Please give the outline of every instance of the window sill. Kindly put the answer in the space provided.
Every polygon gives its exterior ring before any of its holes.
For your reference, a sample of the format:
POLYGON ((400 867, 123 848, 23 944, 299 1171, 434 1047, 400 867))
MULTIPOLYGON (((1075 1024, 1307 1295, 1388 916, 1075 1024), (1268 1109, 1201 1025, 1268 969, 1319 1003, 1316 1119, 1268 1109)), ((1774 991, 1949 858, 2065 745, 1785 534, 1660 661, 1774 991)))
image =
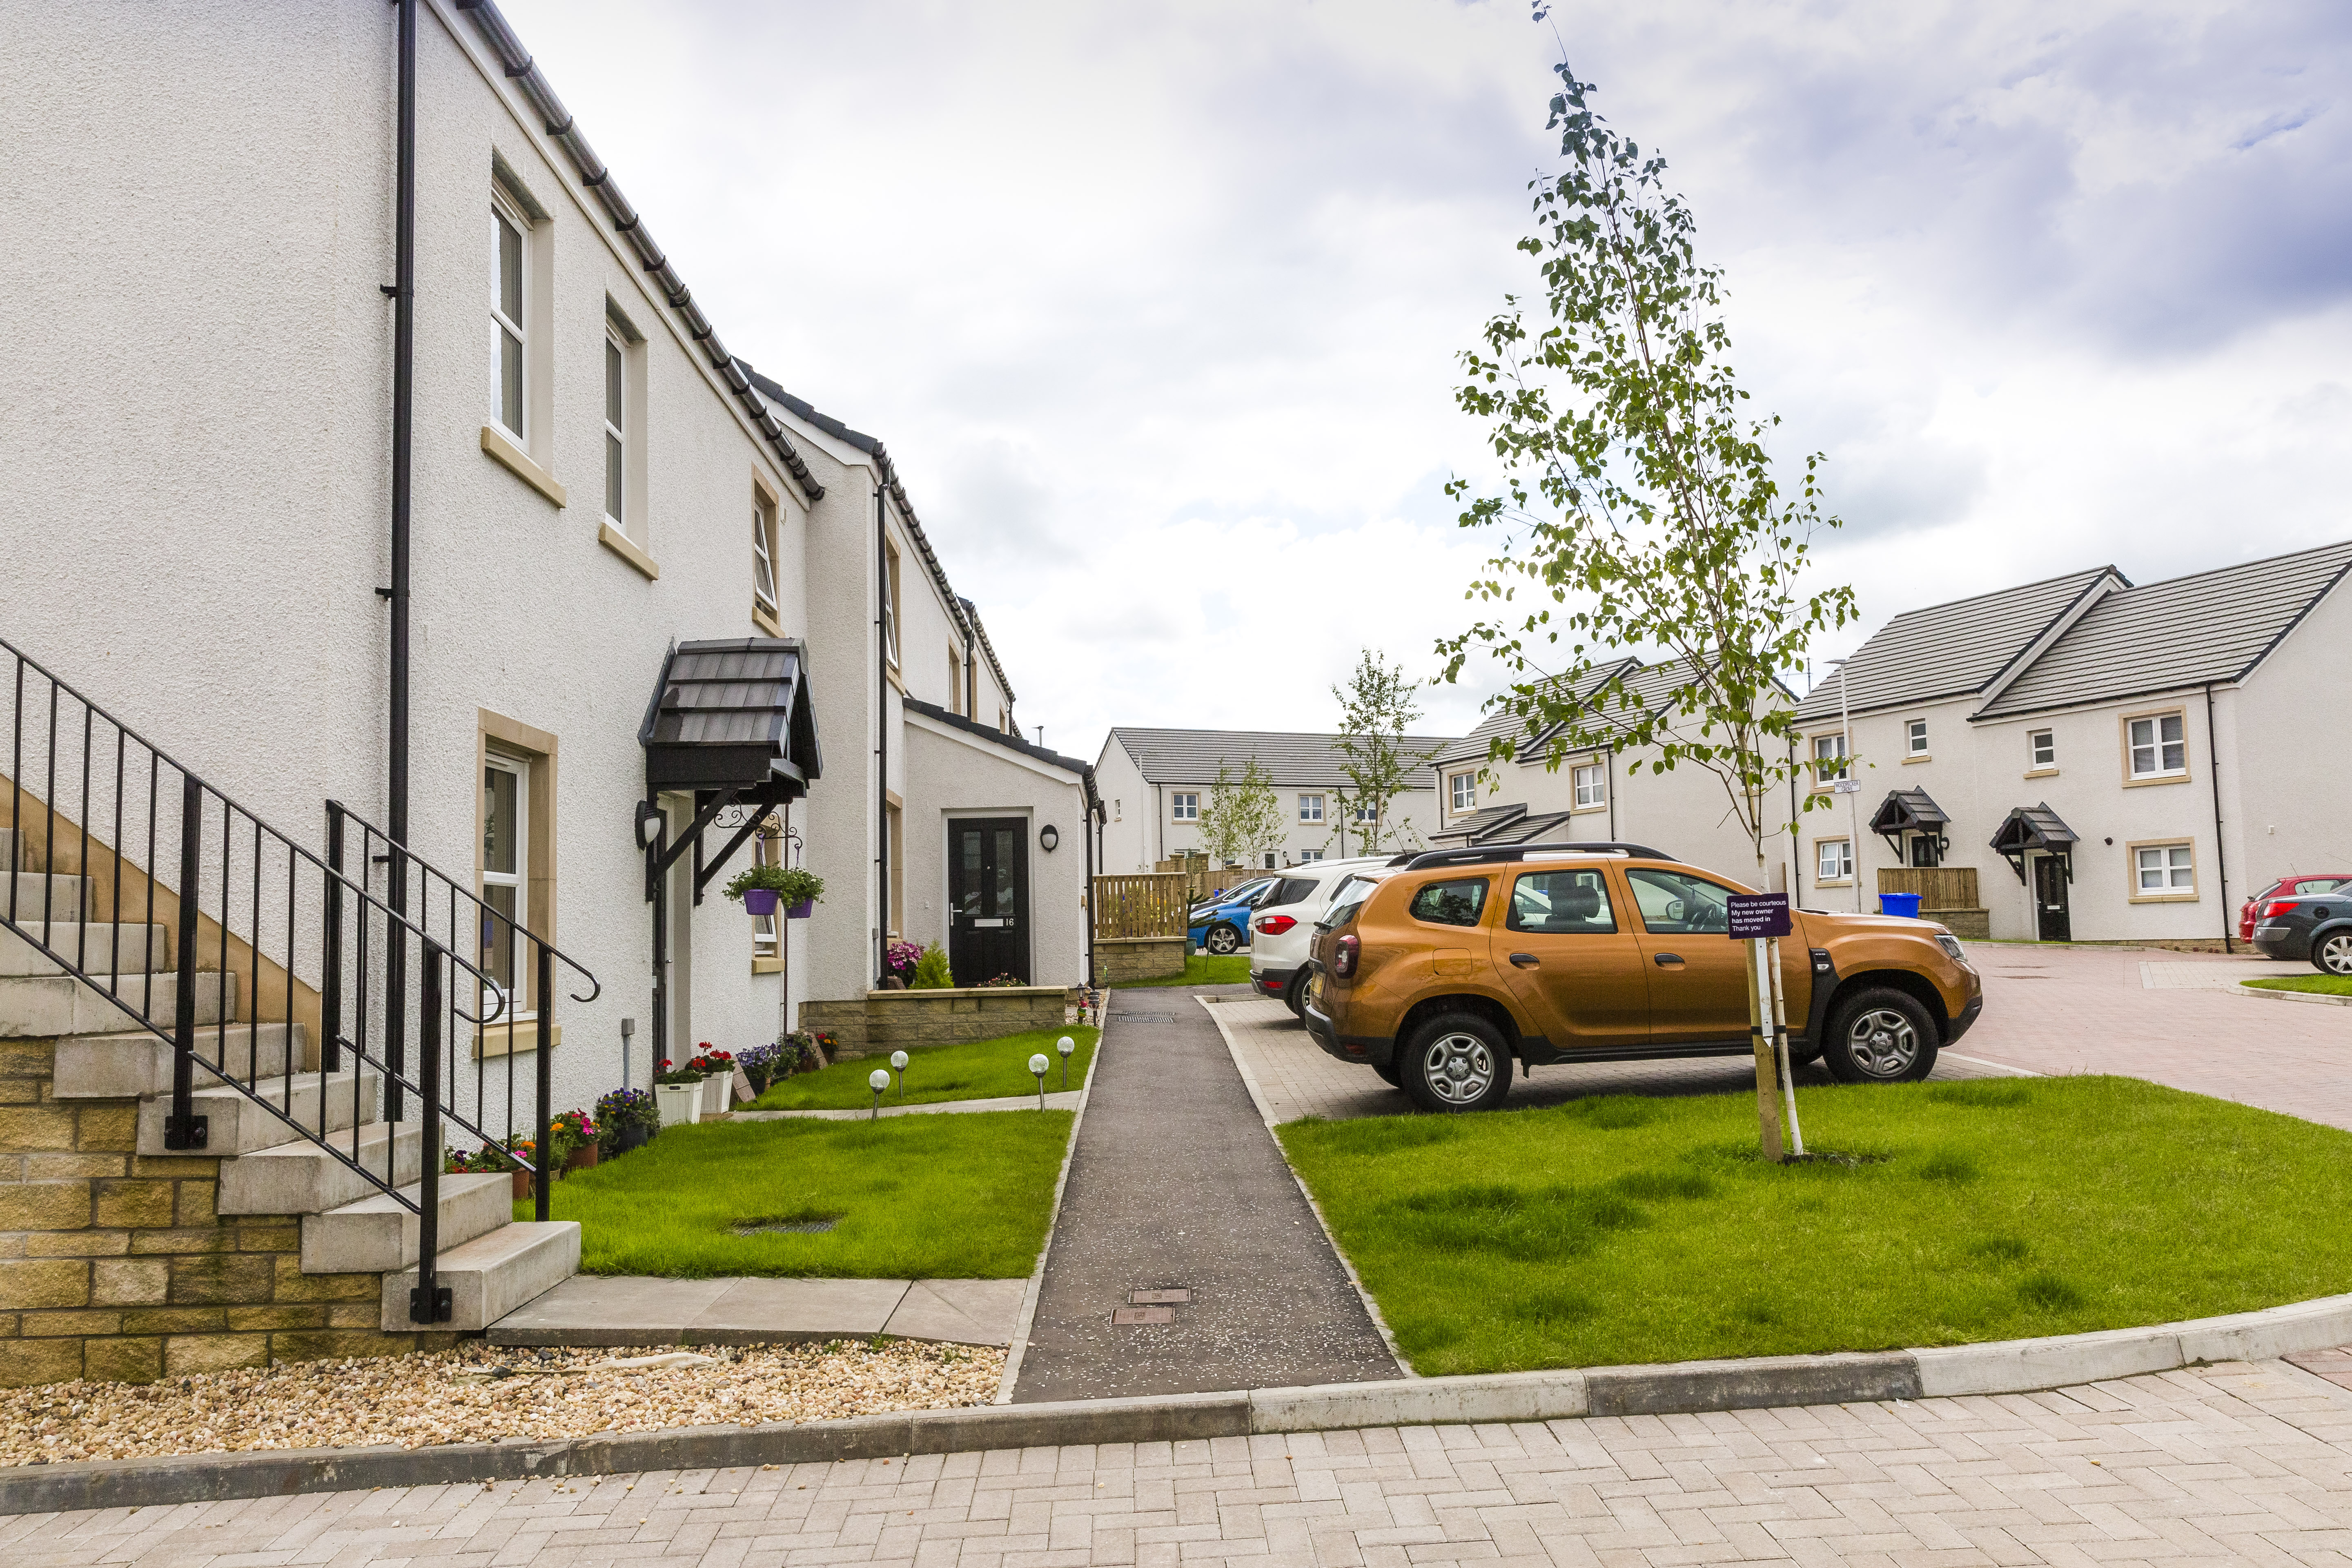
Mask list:
POLYGON ((780 624, 772 611, 755 600, 751 615, 754 625, 772 637, 780 639, 785 637, 780 624))
POLYGON ((1932 755, 1928 753, 1921 753, 1906 756, 1903 760, 1904 766, 1932 762, 1932 755))
POLYGON ((494 426, 485 425, 480 431, 480 445, 483 451, 532 487, 559 509, 568 508, 568 495, 563 486, 535 462, 502 431, 494 426))
POLYGON ((1602 814, 1608 810, 1608 803, 1604 801, 1594 805, 1576 806, 1571 808, 1571 816, 1602 814))
POLYGON ((2059 776, 2061 771, 2057 766, 2030 769, 2021 775, 2024 779, 2036 779, 2059 776))
POLYGON ((659 578, 659 568, 652 557, 608 521, 600 525, 599 542, 617 554, 651 582, 659 578))
POLYGON ((2145 787, 2187 784, 2191 782, 2191 776, 2186 771, 2140 777, 2126 777, 2124 788, 2145 787))
POLYGON ((1815 887, 1822 889, 1847 889, 1856 885, 1852 879, 1816 879, 1815 887))
POLYGON ((2128 897, 2127 901, 2133 904, 2174 903, 2192 903, 2200 901, 2200 895, 2194 891, 2160 893, 2137 893, 2128 897))
POLYGON ((755 974, 782 973, 785 968, 785 961, 781 957, 754 957, 751 962, 751 972, 755 974))
MULTIPOLYGON (((478 1027, 473 1044, 473 1054, 476 1059, 489 1059, 535 1052, 540 1036, 535 1016, 520 1016, 514 1020, 510 1037, 506 1020, 499 1020, 486 1027, 478 1027)), ((563 1026, 556 1025, 551 1030, 551 1045, 561 1046, 563 1026)))

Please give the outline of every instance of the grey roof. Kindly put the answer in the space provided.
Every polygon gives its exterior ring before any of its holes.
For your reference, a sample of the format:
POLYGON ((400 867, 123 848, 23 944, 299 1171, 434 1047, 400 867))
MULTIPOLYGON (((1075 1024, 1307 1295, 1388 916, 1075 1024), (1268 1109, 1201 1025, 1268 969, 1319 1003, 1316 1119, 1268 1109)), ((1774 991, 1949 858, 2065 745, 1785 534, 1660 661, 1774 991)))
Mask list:
MULTIPOLYGON (((1634 658, 1628 657, 1595 664, 1576 689, 1586 696, 1622 676, 1623 692, 1637 707, 1648 708, 1662 702, 1675 688, 1685 682, 1691 661, 1681 657, 1649 665, 1634 658)), ((1492 715, 1461 742, 1437 758, 1440 767, 1487 757, 1491 737, 1524 726, 1524 721, 1507 710, 1492 715)), ((1534 736, 1521 740, 1514 748, 1514 759, 1531 763, 1540 761, 1553 740, 1565 726, 1563 722, 1544 727, 1534 736)), ((1613 702, 1603 720, 1612 720, 1618 708, 1613 702)))
MULTIPOLYGON (((1223 763, 1238 775, 1253 757, 1276 786, 1344 788, 1348 780, 1333 734, 1192 730, 1118 728, 1111 731, 1108 743, 1121 746, 1135 762, 1144 779, 1151 784, 1212 784, 1223 763)), ((1402 742, 1410 751, 1430 755, 1453 743, 1449 737, 1406 736, 1402 742)), ((1423 776, 1413 787, 1432 787, 1432 780, 1423 776)))
POLYGON ((2116 591, 2098 600, 1988 705, 1979 717, 1998 717, 2242 679, 2352 566, 2352 541, 2116 591))
MULTIPOLYGON (((1527 719, 1505 707, 1491 712, 1461 741, 1448 746, 1434 761, 1441 765, 1467 761, 1484 761, 1491 754, 1491 743, 1497 735, 1515 734, 1514 754, 1538 745, 1549 728, 1531 738, 1526 734, 1527 719)), ((1626 668, 1640 668, 1640 661, 1629 657, 1613 660, 1598 661, 1577 686, 1579 695, 1589 693, 1626 668)))
MULTIPOLYGON (((1845 666, 1844 689, 1852 711, 1858 713, 1968 695, 1986 690, 2049 628, 2104 581, 2127 582, 2111 567, 2101 567, 1906 612, 1894 617, 1864 643, 1845 666)), ((1833 675, 1824 677, 1797 707, 1800 722, 1835 718, 1840 713, 1841 683, 1833 675)))
POLYGON ((1017 734, 999 731, 995 727, 970 719, 931 703, 909 697, 904 699, 906 708, 950 728, 1085 778, 1092 775, 1093 764, 1049 750, 1017 734))
POLYGON ((1526 814, 1527 808, 1524 804, 1507 804, 1486 807, 1454 818, 1445 829, 1428 835, 1432 844, 1458 839, 1466 843, 1480 841, 1480 836, 1496 830, 1504 825, 1526 814))

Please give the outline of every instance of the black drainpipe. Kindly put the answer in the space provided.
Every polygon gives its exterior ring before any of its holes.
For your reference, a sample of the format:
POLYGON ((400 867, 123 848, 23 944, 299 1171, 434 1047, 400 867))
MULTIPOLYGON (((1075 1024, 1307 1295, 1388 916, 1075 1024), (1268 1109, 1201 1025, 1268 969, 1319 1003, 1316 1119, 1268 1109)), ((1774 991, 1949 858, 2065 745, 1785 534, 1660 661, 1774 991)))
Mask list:
POLYGON ((1093 906, 1093 882, 1096 877, 1096 823, 1098 804, 1095 773, 1089 766, 1082 773, 1082 807, 1086 820, 1082 832, 1086 858, 1086 895, 1083 902, 1086 922, 1086 984, 1090 987, 1099 984, 1096 955, 1096 911, 1093 906))
POLYGON ((874 970, 877 985, 887 968, 885 962, 890 912, 887 780, 888 647, 890 612, 886 489, 877 481, 876 492, 877 524, 877 847, 878 921, 874 955, 874 970))
MULTIPOLYGON (((409 784, 410 564, 415 312, 416 0, 399 0, 396 164, 394 320, 391 494, 392 527, 390 610, 388 832, 393 842, 404 845, 408 827, 409 784)), ((393 908, 399 910, 404 904, 404 876, 395 875, 390 880, 393 908)))
POLYGON ((2209 771, 2211 776, 2217 883, 2223 924, 2222 940, 2224 953, 2233 952, 2234 919, 2227 900, 2226 855, 2222 841, 2222 822, 2219 778, 2219 756, 2216 743, 2211 682, 2203 687, 2209 734, 2209 771))

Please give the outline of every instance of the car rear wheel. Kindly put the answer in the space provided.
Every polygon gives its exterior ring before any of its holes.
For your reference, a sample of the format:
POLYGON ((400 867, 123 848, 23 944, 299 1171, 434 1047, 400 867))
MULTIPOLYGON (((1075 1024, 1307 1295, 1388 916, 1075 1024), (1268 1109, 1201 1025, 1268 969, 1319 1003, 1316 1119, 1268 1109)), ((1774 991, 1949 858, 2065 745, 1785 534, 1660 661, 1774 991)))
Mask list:
POLYGON ((1308 971, 1303 968, 1290 980, 1282 999, 1294 1016, 1303 1019, 1306 991, 1308 971))
POLYGON ((1908 994, 1890 988, 1873 988, 1857 993, 1837 1007, 1822 1056, 1832 1076, 1844 1083, 1892 1083, 1918 1081, 1932 1070, 1938 1047, 1938 1034, 1925 1007, 1908 994))
POLYGON ((1399 1085, 1420 1108, 1430 1112, 1457 1112, 1498 1109, 1508 1093, 1513 1061, 1500 1032, 1485 1019, 1470 1014, 1452 1014, 1435 1017, 1415 1029, 1397 1061, 1399 1085))
POLYGON ((2352 930, 2338 929, 2326 931, 2313 942, 2311 956, 2315 967, 2326 973, 2340 976, 2352 976, 2352 930))
POLYGON ((1231 924, 1220 923, 1208 931, 1203 944, 1208 953, 1218 956, 1231 955, 1242 945, 1238 931, 1231 924))

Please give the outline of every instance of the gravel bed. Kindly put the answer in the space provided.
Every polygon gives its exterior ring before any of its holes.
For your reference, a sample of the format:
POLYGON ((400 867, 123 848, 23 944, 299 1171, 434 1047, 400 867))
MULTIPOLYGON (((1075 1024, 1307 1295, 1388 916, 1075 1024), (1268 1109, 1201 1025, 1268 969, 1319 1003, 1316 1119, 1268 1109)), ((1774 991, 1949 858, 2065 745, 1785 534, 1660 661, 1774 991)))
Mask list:
POLYGON ((701 1425, 794 1423, 893 1411, 984 1405, 997 1393, 1005 1357, 1001 1349, 898 1342, 676 1349, 521 1351, 477 1343, 446 1352, 376 1359, 311 1362, 211 1373, 145 1384, 80 1381, 0 1391, 0 1466, 231 1451, 375 1446, 412 1447, 513 1437, 545 1439, 701 1425))

